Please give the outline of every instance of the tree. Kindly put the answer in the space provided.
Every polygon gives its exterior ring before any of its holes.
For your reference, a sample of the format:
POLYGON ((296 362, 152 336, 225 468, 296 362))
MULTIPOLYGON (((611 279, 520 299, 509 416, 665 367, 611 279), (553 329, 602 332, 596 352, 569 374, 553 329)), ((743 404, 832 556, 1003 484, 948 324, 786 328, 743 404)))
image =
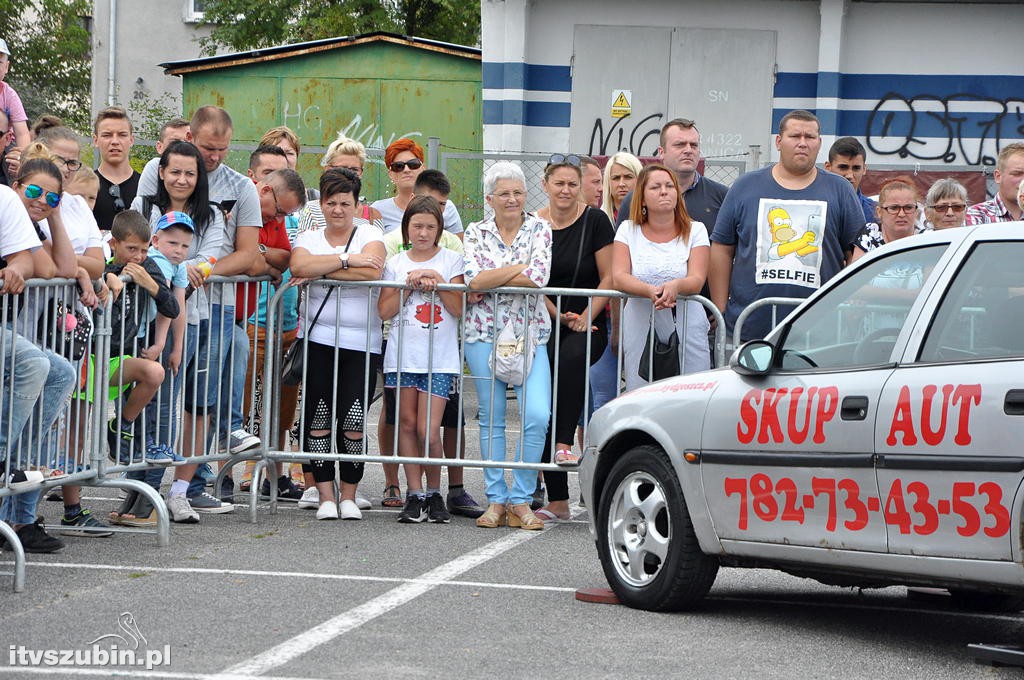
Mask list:
POLYGON ((11 68, 6 80, 18 93, 31 121, 46 112, 59 116, 68 127, 84 133, 90 130, 91 47, 87 19, 92 13, 92 1, 85 0, 0 0, 0 35, 6 40, 11 51, 11 68))
POLYGON ((243 51, 285 44, 379 31, 384 31, 466 45, 478 45, 480 30, 480 0, 339 0, 332 2, 312 0, 205 0, 203 25, 212 27, 211 36, 199 40, 204 54, 211 55, 222 49, 243 51))

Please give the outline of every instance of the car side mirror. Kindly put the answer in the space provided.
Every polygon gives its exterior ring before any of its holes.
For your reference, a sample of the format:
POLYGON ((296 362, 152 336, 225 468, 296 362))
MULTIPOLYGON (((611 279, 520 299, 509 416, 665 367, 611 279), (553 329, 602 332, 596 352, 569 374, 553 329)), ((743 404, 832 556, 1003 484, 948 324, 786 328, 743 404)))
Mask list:
POLYGON ((770 342, 763 340, 751 340, 740 347, 733 355, 730 360, 730 368, 741 375, 756 376, 766 375, 774 364, 775 348, 770 342))

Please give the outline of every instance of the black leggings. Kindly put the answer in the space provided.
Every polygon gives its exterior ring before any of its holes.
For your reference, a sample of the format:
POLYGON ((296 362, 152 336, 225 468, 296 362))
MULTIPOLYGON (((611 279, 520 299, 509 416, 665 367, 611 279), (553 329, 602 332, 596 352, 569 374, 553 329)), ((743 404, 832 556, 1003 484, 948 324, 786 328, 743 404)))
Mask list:
MULTIPOLYGON (((331 434, 314 436, 311 431, 330 430, 336 426, 336 452, 362 455, 363 438, 351 439, 344 432, 364 432, 364 389, 372 400, 380 355, 345 349, 339 349, 309 341, 308 348, 306 381, 303 387, 303 420, 304 448, 307 452, 324 454, 332 452, 331 434), (336 386, 337 394, 333 410, 331 404, 336 386), (367 360, 369 361, 369 378, 365 377, 367 360)), ((336 472, 335 462, 313 458, 310 465, 315 482, 329 482, 334 480, 336 472)), ((342 482, 356 484, 362 479, 363 463, 338 462, 342 482)))
MULTIPOLYGON (((594 364, 602 355, 608 343, 607 331, 603 325, 598 325, 598 331, 590 331, 590 354, 587 358, 587 333, 581 333, 562 328, 557 348, 559 359, 557 378, 557 392, 553 395, 554 415, 551 425, 555 442, 573 443, 585 400, 586 380, 590 365, 594 364)), ((544 478, 549 500, 560 501, 569 499, 567 473, 545 471, 544 478)), ((547 344, 549 360, 553 377, 555 373, 554 364, 556 345, 553 331, 547 344)), ((551 436, 546 437, 542 461, 546 463, 551 461, 551 436)))

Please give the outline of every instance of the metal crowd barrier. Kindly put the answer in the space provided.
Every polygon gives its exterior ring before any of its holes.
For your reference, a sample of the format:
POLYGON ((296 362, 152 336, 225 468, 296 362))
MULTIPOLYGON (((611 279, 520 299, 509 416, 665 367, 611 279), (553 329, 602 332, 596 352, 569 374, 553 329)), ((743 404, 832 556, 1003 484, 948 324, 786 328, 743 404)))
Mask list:
MULTIPOLYGON (((253 475, 253 492, 250 496, 250 520, 256 521, 258 496, 256 490, 260 475, 270 463, 307 462, 312 458, 335 462, 434 465, 484 468, 523 469, 542 471, 566 471, 552 463, 525 463, 518 457, 507 460, 487 460, 462 458, 466 385, 490 380, 490 389, 496 389, 492 375, 460 374, 457 439, 455 448, 459 458, 398 456, 398 416, 402 390, 397 390, 395 402, 396 424, 393 444, 396 455, 371 455, 368 430, 370 406, 376 396, 370 391, 371 378, 368 362, 362 374, 363 434, 361 455, 337 452, 337 414, 331 413, 331 453, 310 453, 305 446, 304 433, 305 393, 298 403, 299 441, 298 451, 286 451, 271 446, 267 436, 262 437, 260 457, 253 475)), ((496 301, 499 294, 539 297, 546 295, 555 298, 556 312, 561 313, 564 297, 607 297, 618 309, 620 319, 624 302, 633 296, 610 290, 559 288, 522 288, 508 287, 484 291, 496 301)), ((264 398, 263 425, 269 424, 268 433, 276 433, 280 429, 279 412, 275 402, 280 393, 280 347, 270 346, 264 354, 264 398)), ((721 314, 709 300, 699 295, 679 298, 684 329, 686 325, 686 301, 697 301, 715 321, 713 351, 715 362, 721 366, 725 359, 725 325, 721 314)), ((285 291, 281 288, 271 301, 267 315, 267 336, 276 341, 280 337, 281 302, 285 291)), ((351 282, 320 280, 306 284, 338 288, 404 288, 402 284, 391 282, 351 282)), ((376 308, 376 296, 370 295, 367 301, 366 348, 370 346, 370 324, 381 324, 376 308)), ((616 357, 616 376, 621 377, 624 353, 623 328, 620 323, 616 357)), ((465 324, 460 324, 459 365, 465 366, 465 324)), ((559 355, 555 354, 552 379, 552 393, 558 394, 559 355)), ((401 352, 403 327, 391 328, 388 342, 396 342, 401 352)), ((583 413, 589 413, 590 373, 588 369, 585 379, 583 413)), ((442 284, 438 286, 438 291, 476 292, 463 285, 442 284)), ((300 319, 310 321, 315 314, 306 299, 301 305, 300 319)), ((564 330, 560 324, 553 322, 550 342, 558 342, 564 330)), ((270 511, 276 511, 277 487, 271 483, 270 511)), ((339 295, 333 295, 335 317, 340 314, 342 304, 339 295)), ((547 360, 546 347, 539 345, 536 360, 547 360)), ((318 369, 303 361, 303 384, 309 371, 318 369)), ((428 343, 428 364, 433 366, 432 343, 428 343)), ((553 399, 551 418, 557 416, 558 402, 553 399)), ((588 333, 586 356, 590 355, 592 333, 588 333)), ((617 379, 615 393, 617 397, 622 391, 621 379, 617 379)), ((523 385, 522 403, 529 401, 528 390, 523 385)), ((554 432, 549 430, 547 435, 554 451, 554 432)), ((520 418, 518 435, 521 442, 524 424, 520 418)), ((427 303, 440 303, 432 293, 427 303)), ((432 320, 428 326, 428 333, 435 332, 432 320)), ((338 382, 336 360, 333 381, 338 382)), ((654 336, 652 331, 647 340, 653 343, 654 336)), ((688 372, 684 363, 682 372, 688 372)))

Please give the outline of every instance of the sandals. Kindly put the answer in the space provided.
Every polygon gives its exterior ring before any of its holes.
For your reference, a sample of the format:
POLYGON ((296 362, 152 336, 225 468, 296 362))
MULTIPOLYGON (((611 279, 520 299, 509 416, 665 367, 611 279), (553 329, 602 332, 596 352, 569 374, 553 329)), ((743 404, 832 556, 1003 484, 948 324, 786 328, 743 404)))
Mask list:
POLYGON ((384 490, 381 503, 383 507, 396 508, 400 508, 404 507, 404 500, 401 494, 400 486, 395 485, 387 485, 384 490))
POLYGON ((579 465, 580 456, 567 449, 559 449, 554 456, 553 461, 556 465, 564 467, 574 467, 579 465))
POLYGON ((561 515, 557 514, 545 507, 535 511, 535 515, 543 521, 546 522, 566 522, 570 521, 571 517, 569 514, 561 515))
POLYGON ((508 507, 507 516, 508 526, 514 528, 520 528, 526 530, 542 530, 544 527, 544 522, 530 509, 529 504, 523 503, 524 504, 511 505, 508 507))
POLYGON ((476 525, 480 528, 495 528, 505 526, 508 516, 505 505, 495 503, 490 503, 485 513, 476 519, 476 525))

